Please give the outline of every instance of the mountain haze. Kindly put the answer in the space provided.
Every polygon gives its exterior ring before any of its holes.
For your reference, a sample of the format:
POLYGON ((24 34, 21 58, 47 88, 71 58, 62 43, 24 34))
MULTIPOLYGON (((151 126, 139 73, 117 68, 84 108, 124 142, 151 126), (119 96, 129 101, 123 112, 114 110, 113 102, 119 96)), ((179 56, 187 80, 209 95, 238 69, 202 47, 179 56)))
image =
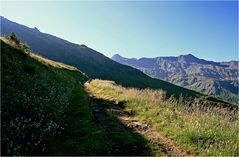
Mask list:
POLYGON ((215 62, 197 58, 191 54, 185 55, 181 55, 177 57, 167 57, 145 58, 136 59, 134 58, 126 58, 121 56, 117 54, 112 57, 112 59, 122 64, 131 66, 140 70, 151 77, 161 79, 173 83, 177 85, 195 90, 210 95, 215 96, 223 100, 230 102, 237 103, 239 99, 238 96, 238 67, 239 63, 238 61, 220 62, 215 62))

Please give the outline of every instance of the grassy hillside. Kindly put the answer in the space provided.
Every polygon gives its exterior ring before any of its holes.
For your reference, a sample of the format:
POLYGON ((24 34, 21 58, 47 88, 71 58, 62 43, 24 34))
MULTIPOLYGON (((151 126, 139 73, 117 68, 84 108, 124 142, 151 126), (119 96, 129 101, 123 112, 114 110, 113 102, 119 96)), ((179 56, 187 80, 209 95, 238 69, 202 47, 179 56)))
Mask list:
MULTIPOLYGON (((172 95, 178 98, 181 96, 194 98, 195 97, 206 97, 206 96, 194 91, 183 88, 161 80, 151 78, 138 70, 125 65, 120 64, 112 60, 98 52, 94 50, 83 45, 78 45, 48 34, 43 33, 36 29, 29 28, 23 25, 18 24, 7 19, 1 16, 1 34, 7 35, 12 32, 16 32, 21 39, 23 41, 29 44, 32 50, 37 53, 52 60, 58 61, 70 65, 74 66, 86 73, 89 77, 93 78, 97 78, 109 80, 113 80, 117 83, 128 87, 147 88, 162 89, 166 91, 168 98, 172 95)), ((210 100, 217 101, 216 99, 210 98, 210 100)))
MULTIPOLYGON (((86 102, 85 94, 81 85, 87 80, 87 76, 74 68, 66 65, 48 60, 30 53, 28 54, 11 41, 1 38, 1 57, 2 62, 1 73, 2 78, 1 95, 2 127, 2 155, 28 155, 53 153, 57 146, 52 144, 56 144, 58 139, 64 132, 66 123, 70 125, 72 119, 65 119, 66 110, 74 109, 72 98, 71 97, 73 93, 78 92, 79 94, 78 98, 80 102, 78 105, 83 107, 86 102)), ((81 108, 86 111, 90 109, 85 108, 81 108)), ((74 118, 82 119, 79 116, 74 118)))
MULTIPOLYGON (((1 151, 2 155, 168 155, 173 154, 180 155, 194 153, 205 155, 213 155, 217 154, 228 155, 235 155, 237 149, 235 132, 236 134, 238 122, 235 118, 235 111, 231 109, 217 107, 213 108, 205 107, 207 104, 201 104, 202 108, 189 107, 193 103, 188 102, 188 105, 177 103, 175 99, 166 100, 166 94, 162 91, 127 89, 116 85, 108 81, 101 81, 95 80, 89 83, 85 83, 89 78, 74 67, 50 60, 34 54, 24 47, 22 43, 18 44, 11 40, 1 37, 1 118, 1 151), (119 116, 127 114, 130 117, 135 117, 147 123, 146 128, 153 126, 156 130, 173 139, 184 151, 173 151, 176 146, 170 146, 163 140, 157 140, 150 138, 154 135, 144 134, 145 132, 157 134, 156 132, 149 132, 143 128, 143 132, 138 132, 135 128, 131 128, 131 124, 120 121, 119 116), (199 109, 204 110, 199 113, 199 109)), ((142 124, 133 120, 133 124, 142 124)))
MULTIPOLYGON (((193 101, 188 101, 181 98, 179 101, 173 98, 165 99, 165 92, 161 90, 152 90, 148 89, 140 90, 133 88, 125 88, 116 84, 111 81, 93 80, 85 84, 85 85, 89 93, 102 101, 115 102, 110 104, 116 107, 119 102, 123 102, 124 106, 123 111, 125 118, 123 119, 129 119, 132 117, 147 124, 147 126, 151 126, 157 132, 174 141, 177 145, 190 154, 205 156, 238 156, 238 124, 239 124, 237 108, 220 107, 216 106, 212 107, 209 102, 196 99, 193 101)), ((141 133, 148 135, 147 132, 142 131, 141 133)), ((154 141, 152 137, 152 144, 154 141)))
POLYGON ((103 127, 97 122, 90 106, 91 102, 83 86, 88 77, 75 68, 67 65, 49 60, 26 51, 21 44, 17 45, 12 41, 5 38, 1 38, 1 60, 2 62, 1 73, 1 155, 151 155, 152 151, 143 137, 129 129, 114 118, 106 115, 102 109, 101 113, 107 118, 107 127, 103 127))

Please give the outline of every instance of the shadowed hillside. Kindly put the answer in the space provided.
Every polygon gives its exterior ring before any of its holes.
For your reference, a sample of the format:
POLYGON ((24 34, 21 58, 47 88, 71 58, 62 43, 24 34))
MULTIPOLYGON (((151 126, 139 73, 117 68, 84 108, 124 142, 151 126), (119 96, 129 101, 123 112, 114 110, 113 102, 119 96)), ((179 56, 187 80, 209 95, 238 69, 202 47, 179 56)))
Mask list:
MULTIPOLYGON (((6 35, 12 32, 16 32, 19 36, 23 42, 25 42, 30 45, 32 50, 37 53, 52 60, 59 61, 76 67, 87 74, 90 78, 98 78, 110 80, 114 80, 115 82, 124 86, 143 88, 147 88, 162 89, 166 91, 169 98, 172 94, 173 95, 178 98, 182 93, 182 96, 187 97, 205 97, 205 96, 197 92, 183 88, 161 80, 151 78, 138 70, 125 65, 120 64, 106 57, 100 53, 84 45, 79 45, 71 43, 67 41, 51 35, 40 32, 38 29, 33 28, 33 29, 13 22, 1 16, 1 34, 6 35)), ((216 99, 209 99, 217 101, 216 99)))
POLYGON ((57 62, 52 61, 37 55, 33 54, 21 43, 15 43, 14 41, 1 37, 1 133, 1 155, 15 155, 19 156, 38 155, 131 155, 152 155, 151 150, 146 141, 141 135, 137 134, 112 117, 105 115, 104 110, 101 111, 108 121, 108 128, 102 127, 95 118, 95 114, 90 107, 91 102, 83 86, 83 85, 89 78, 74 67, 57 62))

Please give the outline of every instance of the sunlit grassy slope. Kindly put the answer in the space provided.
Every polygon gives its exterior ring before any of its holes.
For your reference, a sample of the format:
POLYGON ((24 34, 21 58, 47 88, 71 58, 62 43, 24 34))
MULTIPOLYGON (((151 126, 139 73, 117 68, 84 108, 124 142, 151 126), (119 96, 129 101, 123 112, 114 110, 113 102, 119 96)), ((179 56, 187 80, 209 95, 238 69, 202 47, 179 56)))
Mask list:
POLYGON ((237 108, 228 108, 216 106, 211 106, 210 103, 204 100, 195 99, 194 101, 188 101, 181 98, 177 100, 173 98, 167 99, 163 90, 152 90, 148 89, 140 90, 132 88, 125 88, 116 84, 112 81, 92 80, 91 82, 87 82, 85 85, 90 94, 99 99, 117 102, 125 102, 125 107, 124 112, 143 121, 145 121, 151 126, 159 132, 173 140, 181 147, 187 151, 195 154, 207 156, 212 155, 229 156, 233 155, 234 156, 238 155, 238 130, 239 132, 238 124, 239 124, 237 108))
POLYGON ((150 148, 147 147, 147 142, 142 136, 127 129, 113 117, 109 117, 109 128, 103 128, 96 123, 93 117, 92 111, 90 107, 90 102, 83 86, 88 77, 75 68, 43 58, 23 49, 18 45, 11 41, 5 38, 1 38, 1 131, 1 154, 4 155, 151 155, 150 148))

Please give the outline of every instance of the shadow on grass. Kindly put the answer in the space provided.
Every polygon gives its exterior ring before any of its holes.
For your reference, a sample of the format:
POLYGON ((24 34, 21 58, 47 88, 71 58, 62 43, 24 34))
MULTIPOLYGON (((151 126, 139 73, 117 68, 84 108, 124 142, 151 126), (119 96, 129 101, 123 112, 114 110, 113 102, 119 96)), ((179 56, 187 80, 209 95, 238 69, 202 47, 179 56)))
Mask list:
POLYGON ((69 119, 74 120, 71 126, 74 126, 74 128, 70 128, 71 132, 66 132, 64 136, 69 141, 64 141, 60 148, 59 154, 64 155, 95 155, 128 156, 134 155, 138 156, 143 155, 153 155, 148 142, 143 136, 129 128, 120 122, 115 116, 115 114, 120 114, 120 110, 122 110, 125 106, 125 102, 119 102, 109 101, 101 99, 96 99, 94 98, 89 101, 99 104, 98 110, 105 116, 104 123, 108 124, 103 126, 95 116, 94 109, 92 109, 92 117, 91 121, 87 121, 81 120, 81 114, 77 115, 70 115, 73 116, 69 119), (111 111, 118 111, 118 113, 114 113, 111 111))
POLYGON ((121 114, 123 113, 122 111, 125 107, 126 102, 124 101, 116 102, 102 99, 98 99, 94 98, 94 102, 95 101, 99 103, 101 109, 107 118, 108 122, 108 127, 106 127, 106 131, 108 135, 110 141, 112 142, 111 153, 110 155, 152 155, 152 153, 149 147, 148 142, 144 137, 127 126, 119 121, 116 117, 116 116, 121 114))

